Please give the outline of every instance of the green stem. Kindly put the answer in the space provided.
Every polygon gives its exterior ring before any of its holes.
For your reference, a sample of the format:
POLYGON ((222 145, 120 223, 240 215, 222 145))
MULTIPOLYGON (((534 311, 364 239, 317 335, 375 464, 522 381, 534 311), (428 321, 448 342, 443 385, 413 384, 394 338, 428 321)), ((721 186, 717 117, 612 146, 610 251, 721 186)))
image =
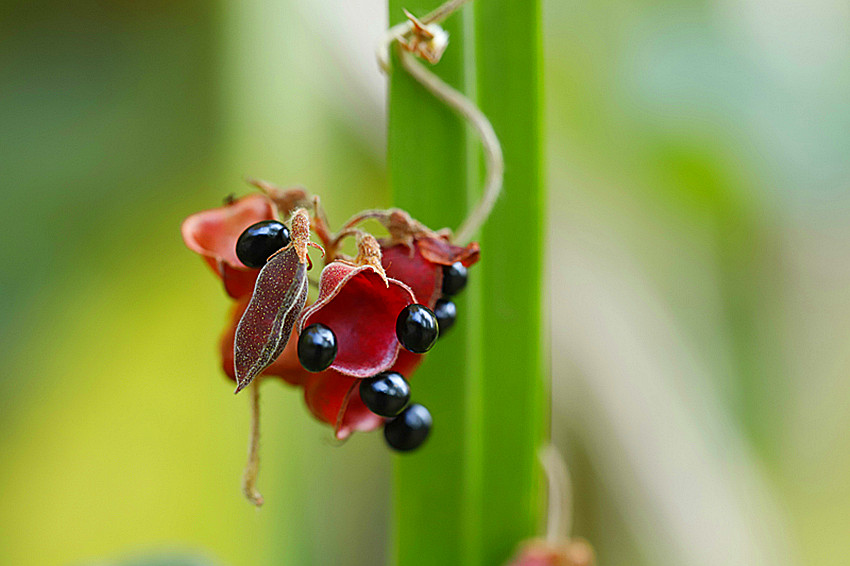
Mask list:
POLYGON ((481 293, 487 306, 481 315, 483 377, 481 381, 483 493, 481 512, 482 564, 501 564, 519 540, 536 533, 540 520, 542 476, 537 455, 548 429, 547 345, 548 333, 543 316, 543 265, 545 212, 546 202, 541 171, 540 0, 508 1, 482 0, 474 2, 479 103, 501 140, 505 162, 503 194, 481 233, 481 293))
MULTIPOLYGON (((431 440, 417 453, 396 457, 393 562, 406 566, 425 564, 503 565, 520 541, 536 534, 540 521, 540 473, 536 455, 546 431, 545 340, 542 316, 543 194, 540 169, 539 84, 539 1, 478 0, 444 22, 452 41, 441 62, 433 69, 442 79, 467 94, 476 90, 481 109, 490 119, 503 145, 506 168, 503 192, 481 234, 482 261, 471 270, 471 284, 457 302, 460 314, 457 325, 439 344, 414 379, 414 398, 430 408, 435 422, 431 440)), ((390 86, 389 163, 395 203, 432 228, 459 226, 480 195, 479 148, 458 118, 395 64, 390 86)), ((413 5, 403 0, 390 0, 390 20, 394 25, 403 19, 402 7, 420 16, 439 6, 437 0, 420 0, 413 5)))
MULTIPOLYGON (((468 317, 461 317, 452 332, 442 339, 412 380, 413 398, 428 407, 434 418, 434 428, 426 445, 415 453, 398 456, 395 463, 394 494, 394 528, 391 560, 398 565, 439 564, 456 564, 466 542, 464 534, 464 510, 468 494, 464 484, 468 434, 465 386, 474 378, 472 367, 461 362, 470 342, 466 335, 470 327, 468 317)), ((469 164, 465 126, 451 111, 435 99, 399 67, 395 64, 390 79, 389 134, 389 167, 394 203, 431 228, 456 227, 461 223, 467 211, 469 164)), ((464 20, 471 11, 465 9, 449 18, 444 25, 453 38, 451 46, 435 70, 443 80, 459 89, 472 80, 464 70, 465 43, 462 31, 464 20)), ((420 0, 413 5, 404 0, 390 0, 390 22, 394 24, 404 20, 403 7, 420 16, 437 7, 440 0, 420 0)), ((462 310, 466 300, 461 299, 457 304, 462 310)))

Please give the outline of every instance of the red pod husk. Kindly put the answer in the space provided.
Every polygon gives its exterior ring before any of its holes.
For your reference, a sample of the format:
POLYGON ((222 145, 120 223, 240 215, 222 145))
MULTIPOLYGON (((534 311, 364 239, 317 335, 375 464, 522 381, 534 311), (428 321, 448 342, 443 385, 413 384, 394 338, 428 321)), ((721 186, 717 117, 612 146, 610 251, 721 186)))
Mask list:
POLYGON ((231 202, 221 207, 200 212, 192 215, 185 219, 181 227, 184 242, 189 249, 201 255, 214 272, 222 279, 225 289, 229 296, 236 299, 249 295, 253 289, 259 270, 247 268, 236 256, 235 245, 240 234, 248 227, 257 222, 276 219, 278 211, 270 198, 262 194, 252 194, 231 202))
POLYGON ((418 302, 432 308, 440 297, 443 277, 442 267, 460 261, 466 266, 472 265, 478 261, 480 253, 478 244, 474 241, 465 247, 455 246, 442 237, 429 233, 412 238, 412 243, 395 243, 391 240, 382 241, 382 264, 388 276, 403 282, 412 289, 418 302))
POLYGON ((319 284, 319 297, 313 305, 305 309, 298 323, 298 331, 314 323, 320 323, 329 327, 336 336, 338 351, 334 361, 330 368, 348 376, 361 378, 370 377, 391 367, 395 361, 400 347, 395 332, 396 319, 404 307, 415 302, 414 294, 408 286, 393 278, 385 279, 378 269, 370 265, 357 266, 343 261, 336 261, 327 265, 322 272, 319 284))
POLYGON ((368 410, 360 398, 359 389, 360 379, 343 375, 333 370, 327 370, 310 376, 304 386, 305 401, 310 412, 319 420, 330 424, 334 429, 336 438, 341 440, 346 438, 356 431, 370 431, 380 427, 383 423, 384 419, 368 410))
POLYGON ((289 340, 293 327, 305 304, 308 290, 307 265, 301 261, 296 246, 292 246, 272 256, 260 272, 250 301, 236 329, 234 345, 234 366, 238 392, 274 362, 284 350, 289 340))

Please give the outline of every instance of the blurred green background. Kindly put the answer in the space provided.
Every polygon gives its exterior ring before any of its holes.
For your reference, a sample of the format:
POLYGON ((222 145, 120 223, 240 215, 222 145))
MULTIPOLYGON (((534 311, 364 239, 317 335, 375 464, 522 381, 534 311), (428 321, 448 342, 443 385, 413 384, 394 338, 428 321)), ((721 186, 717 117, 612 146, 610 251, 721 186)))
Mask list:
MULTIPOLYGON (((242 500, 239 484, 247 444, 248 408, 220 374, 216 345, 229 303, 204 265, 182 246, 178 225, 186 215, 248 190, 245 175, 305 186, 322 196, 334 225, 361 208, 388 205, 384 153, 384 83, 372 55, 386 18, 379 0, 65 2, 47 1, 0 3, 0 225, 2 229, 0 348, 4 394, 0 400, 0 565, 100 564, 169 551, 234 566, 261 564, 378 564, 386 554, 390 458, 378 434, 357 435, 342 448, 308 416, 297 391, 275 383, 264 388, 262 491, 268 503, 259 513, 242 500)), ((850 245, 850 7, 837 1, 544 1, 547 159, 549 173, 553 436, 573 471, 576 533, 593 541, 603 565, 846 564, 850 553, 850 245)))

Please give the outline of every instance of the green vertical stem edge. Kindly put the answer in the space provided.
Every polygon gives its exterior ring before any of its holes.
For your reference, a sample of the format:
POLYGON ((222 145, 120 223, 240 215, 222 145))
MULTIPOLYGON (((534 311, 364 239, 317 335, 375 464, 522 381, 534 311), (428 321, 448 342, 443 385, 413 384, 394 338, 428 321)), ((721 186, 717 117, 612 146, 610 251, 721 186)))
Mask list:
MULTIPOLYGON (((539 107, 540 1, 476 0, 443 23, 452 40, 443 60, 432 69, 446 81, 477 100, 502 141, 506 162, 505 189, 480 236, 482 260, 470 270, 470 285, 456 300, 459 313, 457 325, 438 343, 412 381, 413 401, 425 404, 435 417, 431 438, 417 453, 395 456, 392 548, 389 563, 407 566, 430 564, 498 565, 505 562, 520 541, 538 534, 541 506, 538 452, 548 420, 544 378, 546 342, 542 316, 545 195, 541 184, 539 107)), ((480 196, 480 149, 466 126, 396 65, 390 80, 389 129, 389 170, 394 203, 432 228, 457 227, 480 196)), ((390 25, 403 21, 403 8, 421 16, 440 5, 440 0, 389 0, 390 25)))
MULTIPOLYGON (((432 413, 434 425, 428 442, 416 452, 395 456, 393 490, 393 527, 390 563, 399 565, 440 564, 458 564, 465 547, 464 520, 468 507, 465 480, 468 429, 465 386, 475 377, 465 359, 471 318, 460 315, 455 327, 440 340, 411 380, 412 400, 424 404, 432 413)), ((469 160, 466 127, 450 110, 437 101, 396 64, 390 78, 388 157, 393 204, 402 208, 433 229, 458 226, 466 214, 470 171, 474 168, 469 160)), ((468 46, 463 33, 464 21, 472 12, 466 8, 448 19, 444 26, 451 35, 451 46, 434 70, 441 78, 460 90, 473 81, 464 64, 468 46)), ((415 14, 424 14, 439 6, 441 0, 389 0, 390 25, 404 21, 403 7, 415 14)), ((456 302, 462 313, 470 298, 468 288, 456 302)))
POLYGON ((481 564, 502 565, 521 540, 537 534, 542 508, 542 477, 538 455, 548 430, 548 333, 543 316, 546 201, 542 177, 541 108, 541 0, 514 2, 498 0, 475 0, 474 4, 478 95, 480 109, 488 116, 502 144, 505 160, 504 192, 482 231, 481 292, 485 307, 481 312, 483 376, 481 380, 482 455, 481 564))

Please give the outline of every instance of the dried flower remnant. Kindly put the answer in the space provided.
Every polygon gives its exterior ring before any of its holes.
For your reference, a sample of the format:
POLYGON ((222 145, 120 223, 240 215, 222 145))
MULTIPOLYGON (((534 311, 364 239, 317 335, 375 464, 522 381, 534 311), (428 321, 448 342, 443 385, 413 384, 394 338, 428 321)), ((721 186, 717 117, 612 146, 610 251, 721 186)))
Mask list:
MULTIPOLYGON (((296 347, 298 336, 293 328, 285 348, 273 363, 263 370, 260 375, 264 376, 279 377, 291 385, 301 385, 312 375, 302 368, 296 354, 296 347)), ((235 381, 234 345, 236 329, 248 305, 250 297, 246 297, 233 305, 226 328, 220 339, 220 353, 222 369, 227 377, 235 381)))
POLYGON ((542 450, 539 456, 548 480, 549 502, 546 537, 527 541, 522 544, 516 554, 506 566, 594 566, 596 561, 593 549, 585 539, 570 536, 572 517, 572 492, 568 469, 561 455, 554 446, 550 445, 542 450))
POLYGON ((277 359, 286 347, 293 327, 306 303, 308 287, 307 274, 308 265, 307 246, 314 245, 309 240, 309 217, 305 209, 299 209, 293 215, 291 222, 291 243, 271 257, 260 272, 251 300, 236 329, 234 347, 234 360, 237 385, 237 393, 277 359))
POLYGON ((239 323, 235 333, 234 354, 235 373, 238 392, 251 383, 253 379, 274 362, 286 347, 293 327, 306 301, 308 288, 305 263, 301 263, 295 247, 291 247, 273 256, 262 269, 258 278, 253 296, 239 323))
POLYGON ((300 208, 307 208, 311 206, 311 197, 303 187, 297 187, 283 188, 263 180, 249 178, 247 182, 262 191, 276 206, 280 215, 285 218, 300 208))
POLYGON ((448 46, 449 40, 449 34, 437 23, 424 23, 405 10, 404 12, 410 23, 410 31, 399 39, 399 44, 405 49, 423 58, 431 64, 438 63, 448 46))

